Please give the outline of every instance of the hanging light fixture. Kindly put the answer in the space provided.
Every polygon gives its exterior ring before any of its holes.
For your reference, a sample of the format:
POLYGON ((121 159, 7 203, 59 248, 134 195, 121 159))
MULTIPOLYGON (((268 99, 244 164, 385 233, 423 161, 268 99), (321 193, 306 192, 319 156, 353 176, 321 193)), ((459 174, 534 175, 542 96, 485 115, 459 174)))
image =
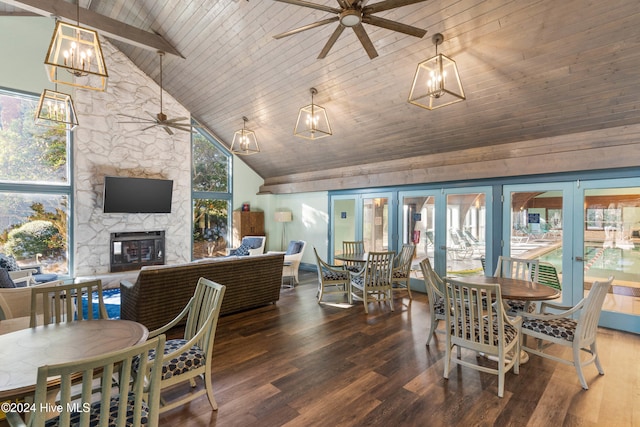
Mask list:
POLYGON ((243 128, 235 132, 231 147, 231 152, 240 155, 249 155, 261 152, 260 151, 255 132, 245 128, 246 122, 250 121, 247 117, 243 116, 243 128))
POLYGON ((442 54, 438 54, 438 45, 442 43, 444 39, 443 34, 437 33, 432 37, 432 41, 436 47, 436 55, 433 57, 418 64, 409 96, 408 102, 426 109, 431 110, 465 100, 465 97, 455 61, 448 57, 442 54))
POLYGON ((102 91, 106 89, 108 75, 97 32, 80 26, 79 19, 79 13, 80 9, 78 0, 77 7, 77 25, 69 24, 58 21, 44 62, 50 82, 60 83, 87 89, 102 91), (62 78, 59 81, 57 72, 58 68, 67 71, 74 77, 70 80, 62 78))
POLYGON ((70 95, 64 93, 58 92, 56 86, 56 90, 45 89, 40 98, 36 112, 35 121, 37 125, 56 128, 62 124, 66 126, 69 131, 74 130, 78 125, 77 117, 72 99, 70 95))
POLYGON ((313 140, 332 135, 331 127, 327 115, 325 108, 314 104, 313 98, 317 93, 317 91, 314 87, 310 88, 311 96, 311 104, 301 108, 298 117, 295 129, 294 130, 294 135, 304 138, 313 140))

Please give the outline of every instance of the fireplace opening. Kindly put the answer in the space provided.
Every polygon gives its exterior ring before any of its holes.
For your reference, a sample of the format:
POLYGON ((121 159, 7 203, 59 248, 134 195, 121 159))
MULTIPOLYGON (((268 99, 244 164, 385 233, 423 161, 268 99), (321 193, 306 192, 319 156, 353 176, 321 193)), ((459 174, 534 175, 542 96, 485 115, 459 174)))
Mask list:
POLYGON ((131 232, 111 233, 110 244, 110 272, 117 272, 141 269, 142 266, 153 265, 161 265, 165 264, 165 231, 151 231, 149 232, 131 232))

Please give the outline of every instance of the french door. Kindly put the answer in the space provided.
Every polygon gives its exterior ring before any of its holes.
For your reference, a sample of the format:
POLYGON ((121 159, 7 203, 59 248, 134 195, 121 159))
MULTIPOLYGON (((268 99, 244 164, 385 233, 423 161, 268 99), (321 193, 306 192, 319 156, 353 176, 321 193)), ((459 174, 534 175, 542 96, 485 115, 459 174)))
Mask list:
POLYGON ((398 234, 401 238, 400 244, 413 242, 416 246, 416 260, 428 258, 436 271, 441 275, 483 275, 483 260, 491 250, 486 243, 492 231, 492 226, 490 221, 491 205, 487 200, 492 200, 491 187, 468 187, 464 188, 407 191, 398 193, 402 208, 398 234))
POLYGON ((573 306, 588 294, 593 282, 613 276, 614 282, 604 302, 600 325, 626 331, 640 333, 640 306, 638 298, 640 294, 640 188, 637 184, 637 179, 616 179, 528 185, 503 186, 503 254, 516 257, 538 259, 555 267, 561 282, 562 305, 573 306))
POLYGON ((394 250, 395 235, 392 231, 395 223, 395 212, 392 208, 393 195, 390 191, 381 193, 368 193, 353 195, 335 195, 331 197, 330 214, 332 218, 332 228, 329 241, 331 259, 342 252, 342 241, 363 240, 366 251, 381 251, 394 250))

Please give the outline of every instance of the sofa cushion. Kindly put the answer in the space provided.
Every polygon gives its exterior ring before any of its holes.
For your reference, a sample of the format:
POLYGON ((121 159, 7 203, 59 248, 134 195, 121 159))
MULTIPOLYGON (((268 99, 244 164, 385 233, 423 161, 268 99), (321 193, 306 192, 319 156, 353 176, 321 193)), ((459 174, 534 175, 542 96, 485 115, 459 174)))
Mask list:
POLYGON ((249 255, 249 250, 251 249, 247 244, 243 243, 234 251, 233 255, 240 256, 244 256, 249 255))
POLYGON ((246 246, 250 249, 256 249, 261 247, 263 242, 264 238, 260 237, 243 237, 241 246, 245 245, 246 246))
POLYGON ((302 250, 303 244, 302 242, 298 241, 290 241, 289 245, 285 254, 288 255, 298 254, 302 250))
POLYGON ((9 275, 8 270, 4 268, 0 268, 0 288, 16 288, 15 284, 9 275))
POLYGON ((16 271, 20 270, 20 268, 17 263, 17 262, 13 256, 2 254, 0 254, 0 268, 3 268, 9 271, 16 271))

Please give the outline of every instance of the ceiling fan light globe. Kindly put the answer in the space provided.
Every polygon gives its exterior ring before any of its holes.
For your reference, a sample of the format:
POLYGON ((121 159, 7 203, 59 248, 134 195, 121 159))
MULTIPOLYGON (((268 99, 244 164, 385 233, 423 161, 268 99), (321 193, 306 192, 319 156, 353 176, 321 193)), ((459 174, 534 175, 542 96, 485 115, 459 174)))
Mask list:
POLYGON ((340 13, 340 22, 343 26, 348 27, 353 27, 361 23, 362 19, 362 15, 361 12, 353 9, 347 9, 340 13))

